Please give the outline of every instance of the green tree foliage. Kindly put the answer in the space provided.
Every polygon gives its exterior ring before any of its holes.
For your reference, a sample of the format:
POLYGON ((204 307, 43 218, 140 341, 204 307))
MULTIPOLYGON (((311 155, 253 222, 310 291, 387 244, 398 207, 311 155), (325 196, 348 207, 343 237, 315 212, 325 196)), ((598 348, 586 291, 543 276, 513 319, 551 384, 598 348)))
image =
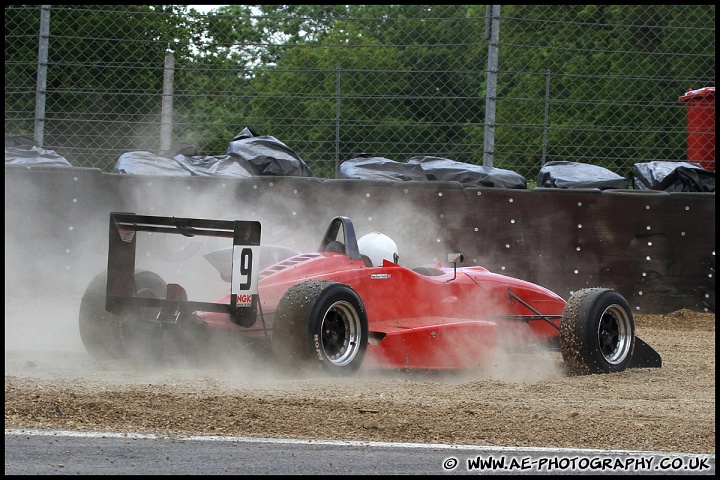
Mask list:
POLYGON ((657 160, 677 160, 672 153, 683 149, 686 140, 684 111, 674 108, 678 97, 687 87, 687 79, 707 78, 707 84, 714 84, 714 63, 700 58, 690 62, 684 51, 714 51, 714 29, 709 22, 715 15, 708 15, 709 6, 668 5, 556 6, 508 5, 502 7, 500 71, 499 92, 496 143, 505 149, 497 153, 500 164, 518 160, 529 168, 521 172, 531 179, 545 160, 571 160, 599 165, 624 174, 623 166, 638 159, 657 160), (688 32, 687 14, 696 19, 692 24, 698 28, 688 32), (519 99, 536 99, 536 108, 532 109, 519 99), (662 127, 673 123, 679 127, 674 134, 662 127), (547 131, 544 124, 546 100, 548 104, 547 131), (546 133, 546 157, 541 154, 546 133))
POLYGON ((5 12, 5 87, 11 85, 17 90, 18 94, 5 96, 5 128, 6 134, 24 135, 31 138, 33 134, 33 124, 24 120, 22 116, 23 112, 34 110, 37 75, 37 64, 27 62, 22 59, 36 59, 38 50, 37 34, 31 37, 24 34, 26 32, 40 32, 40 17, 36 8, 16 6, 10 10, 6 5, 5 12))
POLYGON ((334 9, 334 22, 307 22, 307 18, 323 18, 325 6, 307 6, 301 11, 282 9, 283 16, 266 19, 265 25, 278 24, 281 31, 289 35, 276 64, 263 69, 253 82, 254 89, 259 93, 252 103, 255 121, 265 129, 281 132, 284 140, 311 158, 327 162, 332 157, 340 161, 362 152, 403 161, 413 155, 428 154, 471 158, 463 142, 465 123, 482 121, 482 107, 477 101, 477 93, 482 81, 476 49, 468 48, 478 42, 467 33, 475 31, 465 6, 421 6, 353 5, 346 11, 334 9), (341 141, 334 145, 337 130, 341 141), (300 20, 292 17, 299 13, 304 16, 300 20), (299 30, 305 31, 303 36, 296 35, 299 30))
MULTIPOLYGON (((78 147, 78 151, 157 150, 165 59, 169 53, 174 56, 174 143, 193 143, 203 154, 224 154, 228 141, 247 126, 260 133, 275 136, 301 155, 317 176, 334 177, 336 164, 361 152, 403 161, 414 155, 434 155, 477 164, 483 161, 487 56, 485 5, 227 5, 205 15, 181 5, 165 6, 138 5, 52 6, 46 117, 46 143, 78 147)), ((618 171, 637 160, 679 160, 677 152, 686 149, 685 113, 676 100, 688 89, 715 84, 715 5, 502 5, 501 10, 495 150, 495 167, 512 169, 532 180, 544 161, 556 160, 586 161, 618 171)), ((31 135, 33 124, 21 113, 34 111, 40 7, 5 6, 6 58, 6 132, 31 135)))
POLYGON ((178 142, 191 144, 204 154, 221 154, 225 152, 229 141, 244 128, 249 110, 249 102, 253 95, 249 87, 249 80, 262 52, 263 35, 254 23, 251 7, 247 5, 234 5, 222 7, 205 15, 201 15, 191 10, 188 16, 193 18, 198 26, 189 42, 193 45, 193 54, 176 62, 174 99, 174 136, 178 142))
MULTIPOLYGON (((200 23, 184 14, 184 9, 173 6, 121 5, 83 6, 53 5, 50 10, 50 38, 47 81, 45 144, 71 146, 79 152, 92 151, 94 156, 106 149, 130 149, 133 143, 157 145, 157 138, 137 139, 137 125, 151 123, 157 126, 160 107, 165 55, 171 54, 180 59, 193 57, 190 39, 198 36, 205 30, 200 23)), ((24 55, 19 49, 36 49, 40 20, 40 8, 34 6, 30 8, 6 8, 6 34, 34 31, 35 37, 22 36, 22 41, 6 42, 6 58, 36 59, 36 55, 24 55)), ((37 63, 12 65, 15 72, 9 74, 31 77, 34 85, 37 63)), ((79 164, 85 163, 78 152, 74 158, 79 164)), ((33 95, 22 100, 34 103, 33 95)))

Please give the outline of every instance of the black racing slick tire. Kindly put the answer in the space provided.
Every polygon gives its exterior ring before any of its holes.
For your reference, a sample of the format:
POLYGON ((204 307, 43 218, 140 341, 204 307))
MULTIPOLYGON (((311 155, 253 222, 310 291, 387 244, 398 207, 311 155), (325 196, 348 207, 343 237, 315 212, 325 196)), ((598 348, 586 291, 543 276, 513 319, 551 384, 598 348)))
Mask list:
POLYGON ((566 304, 562 317, 560 328, 560 350, 566 365, 572 373, 585 374, 611 373, 624 371, 630 365, 635 345, 635 326, 633 316, 628 303, 623 296, 613 290, 604 288, 587 288, 574 293, 566 304))
MULTIPOLYGON (((96 276, 89 284, 82 298, 79 313, 79 329, 82 342, 87 352, 96 360, 103 360, 125 358, 132 354, 130 346, 149 332, 138 331, 138 323, 147 323, 148 318, 158 315, 156 309, 142 308, 140 316, 120 316, 112 314, 105 309, 107 276, 105 272, 96 276)), ((164 298, 166 294, 166 284, 159 275, 148 271, 139 271, 135 273, 136 291, 136 296, 145 297, 164 298)))
POLYGON ((101 273, 91 281, 85 291, 81 301, 79 313, 79 331, 82 342, 87 352, 96 360, 103 360, 122 357, 117 336, 117 328, 112 314, 106 311, 105 307, 107 278, 106 273, 101 273))
POLYGON ((368 323, 365 308, 357 293, 347 285, 330 281, 309 281, 291 287, 280 300, 273 322, 272 339, 273 356, 280 365, 293 369, 316 365, 320 366, 327 372, 339 374, 355 372, 361 365, 365 355, 368 341, 368 323))

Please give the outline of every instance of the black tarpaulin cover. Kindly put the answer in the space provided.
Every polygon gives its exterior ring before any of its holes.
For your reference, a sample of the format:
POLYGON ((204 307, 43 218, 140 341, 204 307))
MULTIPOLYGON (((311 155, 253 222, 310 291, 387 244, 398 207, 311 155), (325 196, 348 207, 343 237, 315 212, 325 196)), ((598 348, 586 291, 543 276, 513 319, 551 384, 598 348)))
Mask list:
POLYGON ((246 128, 229 143, 226 155, 211 156, 199 155, 195 147, 188 144, 176 144, 161 155, 157 155, 147 151, 137 151, 127 152, 121 155, 113 170, 116 173, 179 176, 226 176, 242 178, 257 176, 291 176, 312 177, 313 175, 308 166, 287 146, 273 137, 256 135, 248 128, 246 128))
POLYGON ((514 189, 527 189, 527 181, 523 176, 513 171, 491 167, 470 164, 439 157, 427 156, 416 156, 409 159, 406 163, 420 165, 428 180, 447 181, 456 181, 466 186, 479 186, 514 189))
POLYGON ((178 154, 171 158, 144 151, 131 151, 121 155, 114 168, 113 173, 177 176, 228 176, 242 178, 254 176, 253 167, 243 160, 235 157, 227 156, 187 156, 178 154))
POLYGON ((54 151, 40 147, 36 141, 26 137, 13 135, 5 136, 5 165, 45 166, 65 166, 72 167, 71 163, 65 158, 54 151))
POLYGON ((339 178, 344 179, 364 179, 398 181, 425 181, 426 177, 421 166, 417 165, 398 162, 387 158, 374 156, 367 154, 356 154, 356 156, 341 163, 339 169, 339 178))
POLYGON ((252 164, 257 175, 313 177, 313 173, 303 160, 291 149, 273 136, 260 136, 247 127, 230 141, 226 154, 241 158, 252 164))
POLYGON ((715 192, 715 172, 707 170, 696 164, 688 162, 660 161, 636 163, 633 169, 633 184, 635 189, 642 190, 660 190, 670 192, 715 192))
POLYGON ((628 189, 628 183, 627 179, 603 167, 587 164, 565 161, 552 161, 542 165, 538 178, 537 187, 568 189, 591 188, 597 188, 601 190, 612 189, 628 189))

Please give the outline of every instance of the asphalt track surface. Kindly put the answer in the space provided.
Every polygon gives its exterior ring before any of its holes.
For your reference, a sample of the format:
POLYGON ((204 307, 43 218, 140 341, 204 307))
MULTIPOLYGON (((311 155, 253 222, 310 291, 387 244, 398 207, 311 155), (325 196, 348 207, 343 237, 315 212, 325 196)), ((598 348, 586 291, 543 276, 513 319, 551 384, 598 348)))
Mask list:
POLYGON ((449 474, 614 475, 642 474, 653 475, 715 475, 715 455, 663 452, 577 449, 515 448, 469 445, 461 445, 274 439, 264 438, 195 436, 169 436, 123 433, 101 433, 41 430, 5 429, 5 475, 175 475, 279 475, 341 475, 362 474, 383 475, 412 474, 435 475, 449 474))

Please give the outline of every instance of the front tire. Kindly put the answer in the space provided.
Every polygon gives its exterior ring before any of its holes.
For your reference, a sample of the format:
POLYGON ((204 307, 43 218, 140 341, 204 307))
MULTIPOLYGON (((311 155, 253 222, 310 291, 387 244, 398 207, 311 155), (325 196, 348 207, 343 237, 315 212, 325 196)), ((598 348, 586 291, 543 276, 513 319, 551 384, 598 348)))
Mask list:
POLYGON ((274 320, 272 341, 273 355, 280 364, 287 367, 298 367, 320 365, 325 371, 333 373, 352 373, 359 368, 364 358, 368 341, 368 322, 363 303, 355 291, 347 285, 330 281, 309 281, 291 287, 280 300, 274 320))
POLYGON ((627 301, 618 293, 612 290, 603 288, 587 288, 574 293, 566 304, 562 317, 560 328, 560 348, 564 361, 572 373, 611 373, 624 371, 630 363, 635 345, 635 326, 631 310, 627 301))

